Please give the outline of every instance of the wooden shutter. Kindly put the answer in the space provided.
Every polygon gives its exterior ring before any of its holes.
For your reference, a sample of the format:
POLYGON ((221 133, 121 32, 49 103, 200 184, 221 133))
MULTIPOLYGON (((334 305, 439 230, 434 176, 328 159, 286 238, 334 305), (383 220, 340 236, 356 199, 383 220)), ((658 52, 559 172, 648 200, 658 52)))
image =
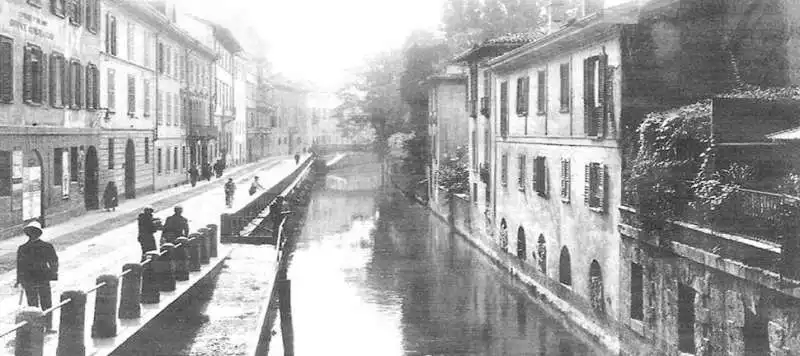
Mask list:
POLYGON ((609 114, 609 111, 612 106, 608 104, 614 99, 611 96, 612 91, 610 87, 611 80, 608 77, 608 55, 602 54, 599 58, 599 76, 597 79, 599 83, 599 100, 601 108, 598 115, 597 126, 598 124, 597 133, 599 137, 604 137, 606 133, 607 118, 609 114))
POLYGON ((115 71, 112 69, 108 69, 107 76, 107 106, 109 110, 113 112, 115 109, 116 100, 115 93, 115 71))
POLYGON ((4 103, 9 103, 13 102, 14 87, 13 82, 14 77, 13 74, 13 40, 7 37, 0 36, 0 100, 4 103))
POLYGON ((530 98, 530 78, 531 77, 527 76, 524 79, 524 92, 523 96, 524 108, 525 115, 528 115, 530 110, 530 104, 529 106, 530 98))
POLYGON ((584 179, 585 177, 584 196, 584 202, 587 206, 591 206, 592 192, 591 183, 591 171, 592 167, 591 164, 585 164, 585 174, 584 179))
POLYGON ((540 189, 539 182, 539 173, 538 169, 539 157, 534 157, 532 164, 532 190, 537 193, 540 189))
POLYGON ((607 181, 606 177, 608 168, 604 165, 597 164, 597 197, 598 195, 597 207, 601 209, 602 211, 606 211, 607 205, 607 191, 606 187, 607 181))
POLYGON ((157 50, 157 71, 161 74, 165 73, 164 72, 164 48, 163 43, 158 43, 157 50))
POLYGON ((75 68, 75 86, 74 90, 75 96, 75 108, 80 109, 83 105, 83 96, 84 92, 83 85, 83 81, 84 77, 82 65, 77 60, 74 64, 75 68))
POLYGON ((105 41, 105 50, 107 54, 111 54, 111 14, 107 12, 106 16, 106 20, 105 41))
POLYGON ((570 163, 569 159, 562 159, 561 176, 561 196, 565 201, 569 201, 570 197, 570 163))
POLYGON ((58 72, 58 67, 59 65, 58 58, 55 53, 51 54, 49 71, 50 83, 49 81, 50 101, 50 105, 53 107, 60 107, 59 98, 59 90, 58 83, 60 79, 60 76, 58 72))
POLYGON ((32 102, 33 90, 33 81, 32 64, 32 60, 31 47, 25 45, 23 56, 23 101, 28 102, 32 102))
POLYGON ((523 105, 522 100, 524 87, 523 89, 523 82, 524 82, 522 77, 521 77, 517 79, 516 92, 516 114, 518 115, 522 115, 523 109, 523 105))
POLYGON ((115 56, 118 54, 117 41, 117 22, 116 17, 112 16, 111 17, 111 35, 110 42, 111 50, 111 54, 115 56))
POLYGON ((131 75, 129 75, 128 78, 128 114, 130 115, 134 115, 135 113, 135 78, 131 75))
POLYGON ((542 156, 537 157, 537 164, 536 164, 538 172, 537 174, 539 181, 537 184, 539 188, 538 191, 541 196, 546 197, 547 195, 547 175, 546 158, 542 156))
POLYGON ((143 83, 143 93, 144 107, 144 111, 143 115, 145 116, 149 116, 150 114, 151 99, 150 98, 150 84, 148 80, 144 80, 143 83))
POLYGON ((593 136, 593 121, 592 119, 594 112, 593 83, 592 79, 594 71, 593 69, 594 58, 589 58, 584 60, 584 76, 583 80, 584 92, 584 131, 586 136, 593 136))
POLYGON ((39 97, 38 102, 44 105, 44 104, 48 103, 49 80, 49 74, 47 56, 40 51, 38 54, 40 62, 39 67, 39 75, 40 77, 39 86, 37 89, 37 93, 39 97))
POLYGON ((99 70, 95 65, 93 68, 93 80, 94 84, 93 88, 94 104, 94 108, 96 109, 100 107, 100 87, 99 89, 100 81, 99 83, 100 74, 99 70))

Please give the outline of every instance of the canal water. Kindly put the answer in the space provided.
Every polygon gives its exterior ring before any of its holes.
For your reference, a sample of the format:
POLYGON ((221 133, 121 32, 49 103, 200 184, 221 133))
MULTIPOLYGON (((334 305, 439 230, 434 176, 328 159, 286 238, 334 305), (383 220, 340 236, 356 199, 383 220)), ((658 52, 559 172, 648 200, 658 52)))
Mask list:
MULTIPOLYGON (((403 196, 381 188, 380 164, 373 162, 332 170, 313 194, 305 225, 289 261, 288 277, 292 284, 292 311, 296 355, 604 355, 608 352, 564 323, 555 312, 531 296, 523 285, 498 268, 460 236, 450 234, 446 224, 403 196)), ((281 343, 281 337, 272 338, 272 344, 281 343)))

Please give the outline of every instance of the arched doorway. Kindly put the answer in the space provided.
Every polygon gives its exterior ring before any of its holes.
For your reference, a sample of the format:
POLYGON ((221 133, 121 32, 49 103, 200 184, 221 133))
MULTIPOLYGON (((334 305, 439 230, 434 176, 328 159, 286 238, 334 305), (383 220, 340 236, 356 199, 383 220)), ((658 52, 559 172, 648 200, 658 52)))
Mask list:
POLYGON ((135 198, 136 192, 135 193, 136 187, 135 178, 136 176, 135 147, 134 143, 132 139, 127 140, 125 155, 125 197, 128 199, 135 198))
POLYGON ((41 156, 37 150, 33 150, 25 155, 22 176, 23 180, 22 203, 22 216, 24 221, 38 220, 44 226, 45 223, 44 218, 45 203, 43 199, 44 177, 42 166, 42 160, 41 156))
POLYGON ((563 247, 561 251, 559 263, 559 279, 560 283, 569 286, 571 285, 571 260, 569 252, 567 247, 563 247))
POLYGON ((604 297, 602 273, 599 263, 595 260, 593 260, 590 266, 589 287, 589 292, 592 308, 598 313, 604 313, 604 297))
POLYGON ((539 266, 543 274, 547 275, 547 251, 545 237, 541 233, 538 239, 537 247, 539 266))
POLYGON ((526 247, 526 238, 524 228, 520 226, 518 229, 517 242, 517 255, 519 259, 524 260, 526 259, 527 250, 526 247))
POLYGON ((96 148, 93 146, 89 146, 87 150, 85 160, 85 189, 84 194, 85 206, 87 210, 99 209, 99 201, 98 197, 99 187, 99 183, 98 158, 96 148))

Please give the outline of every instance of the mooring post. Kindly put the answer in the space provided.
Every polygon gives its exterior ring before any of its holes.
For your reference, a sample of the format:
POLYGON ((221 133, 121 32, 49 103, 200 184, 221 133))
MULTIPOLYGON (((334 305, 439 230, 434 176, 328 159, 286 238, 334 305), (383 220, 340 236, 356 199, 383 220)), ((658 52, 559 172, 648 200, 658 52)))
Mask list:
POLYGON ((150 251, 146 253, 147 259, 143 265, 141 291, 141 304, 156 304, 160 302, 159 280, 155 265, 156 261, 160 256, 158 252, 154 251, 150 251))
POLYGON ((176 244, 174 249, 172 258, 175 269, 175 279, 178 281, 189 281, 189 257, 188 253, 189 245, 189 240, 185 237, 180 237, 176 239, 176 244))
POLYGON ((293 341, 293 328, 291 310, 291 282, 287 279, 282 279, 278 281, 279 301, 279 309, 281 321, 281 329, 285 356, 294 356, 293 341))
POLYGON ((207 227, 210 232, 209 247, 210 245, 209 251, 209 255, 212 259, 218 257, 218 228, 216 224, 208 224, 207 227))
POLYGON ((231 219, 229 214, 225 213, 220 215, 220 239, 222 243, 230 243, 232 239, 232 232, 231 219))
POLYGON ((120 319, 138 319, 141 315, 141 305, 142 273, 142 266, 138 263, 130 263, 123 266, 123 272, 128 271, 123 277, 120 295, 119 316, 120 319))
POLYGON ((42 356, 44 343, 44 325, 43 321, 44 315, 41 309, 26 306, 19 310, 16 316, 15 322, 20 323, 24 322, 27 324, 17 329, 15 335, 15 356, 42 356))
POLYGON ((204 265, 210 263, 208 243, 209 236, 209 232, 207 228, 202 228, 197 231, 200 237, 200 263, 204 265))
POLYGON ((61 308, 57 351, 56 356, 81 356, 85 355, 85 318, 86 294, 82 291, 67 291, 61 294, 61 302, 70 299, 70 302, 66 304, 61 308))
POLYGON ((102 275, 95 280, 98 285, 102 283, 103 285, 96 290, 96 299, 94 313, 94 319, 91 334, 93 338, 105 338, 112 337, 117 335, 117 313, 118 277, 114 275, 102 275))
POLYGON ((200 256, 199 235, 195 233, 190 235, 189 240, 189 270, 192 272, 196 272, 201 270, 200 260, 200 256))
POLYGON ((172 259, 173 257, 174 245, 170 243, 166 243, 161 246, 161 255, 157 261, 157 270, 160 275, 159 291, 163 292, 168 292, 175 291, 176 287, 175 271, 172 259))

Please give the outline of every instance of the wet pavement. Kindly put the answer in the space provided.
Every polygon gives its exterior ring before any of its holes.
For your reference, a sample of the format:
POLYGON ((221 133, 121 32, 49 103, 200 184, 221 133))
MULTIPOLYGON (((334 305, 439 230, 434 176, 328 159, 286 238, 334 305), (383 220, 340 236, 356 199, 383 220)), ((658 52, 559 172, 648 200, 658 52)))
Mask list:
MULTIPOLYGON (((292 309, 296 355, 603 355, 609 352, 579 334, 569 333, 575 329, 558 320, 557 314, 528 294, 524 285, 504 273, 461 237, 449 233, 445 224, 400 195, 380 192, 379 163, 333 170, 312 196, 305 225, 290 260, 288 276, 292 284, 292 309)), ((271 350, 280 350, 281 337, 272 338, 271 350)))

